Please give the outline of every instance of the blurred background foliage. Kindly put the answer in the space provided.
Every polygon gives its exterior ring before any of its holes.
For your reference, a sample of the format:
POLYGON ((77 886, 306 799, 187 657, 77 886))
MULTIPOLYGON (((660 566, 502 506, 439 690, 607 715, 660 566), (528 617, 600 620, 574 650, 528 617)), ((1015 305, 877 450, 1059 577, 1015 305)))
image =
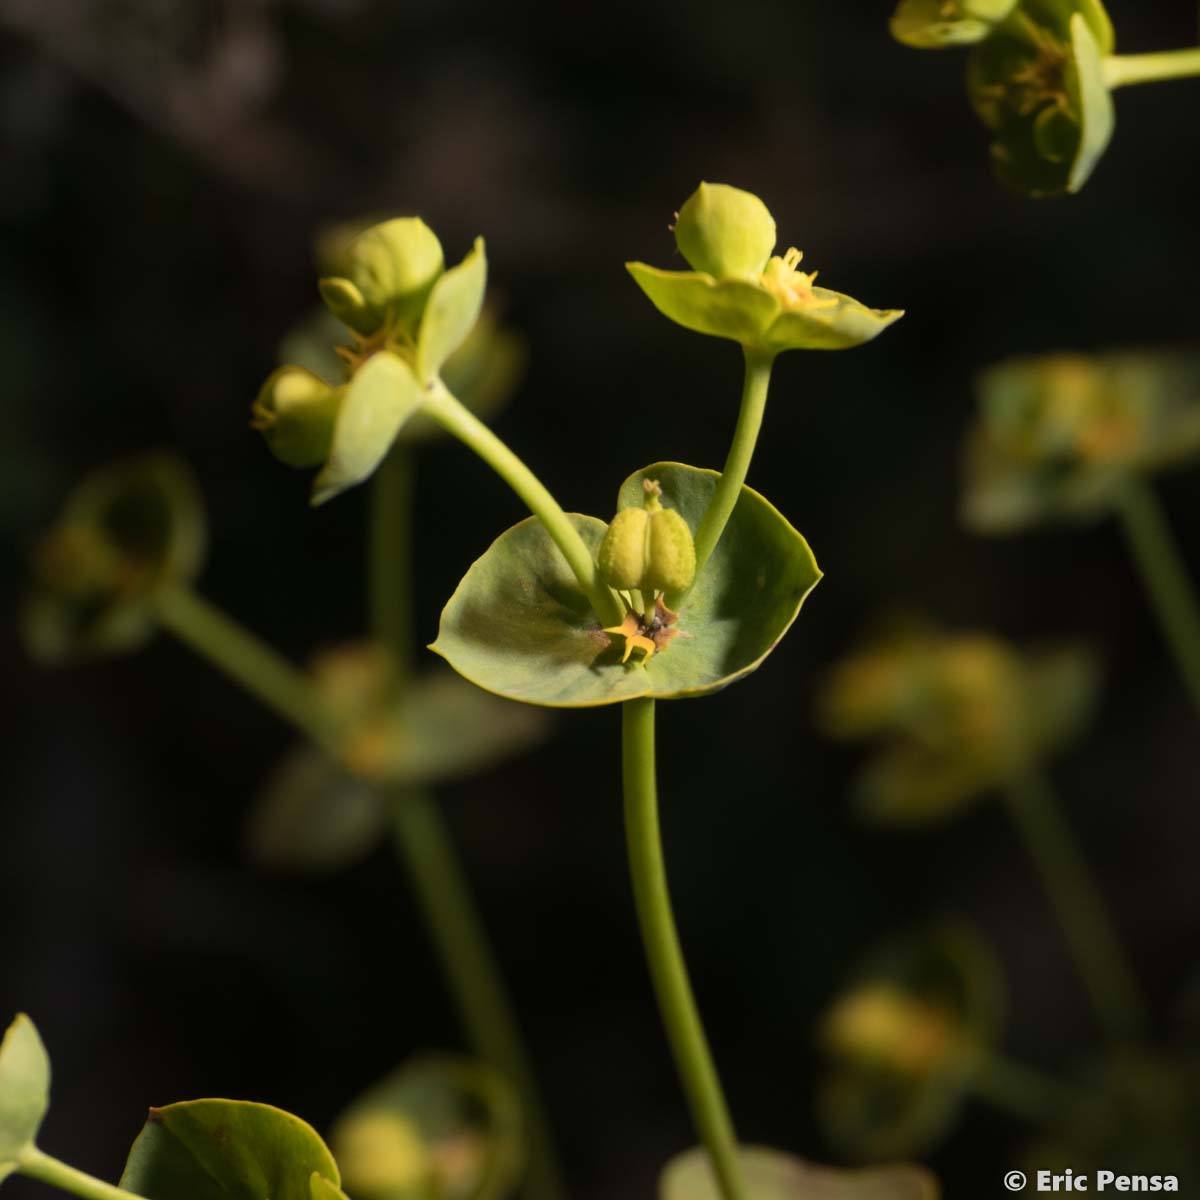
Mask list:
MULTIPOLYGON (((315 302, 312 238, 320 225, 369 213, 420 211, 455 260, 483 233, 507 319, 530 346, 527 384, 498 427, 569 508, 606 515, 626 474, 661 457, 718 467, 733 421, 741 368, 733 348, 701 341, 658 317, 624 273, 625 259, 670 263, 670 213, 703 177, 758 192, 824 283, 910 314, 885 339, 852 355, 790 355, 781 362, 752 479, 809 539, 827 575, 791 635, 755 679, 704 703, 666 705, 660 726, 665 832, 686 951, 743 1136, 833 1161, 815 1118, 819 1017, 869 947, 936 914, 969 916, 987 932, 1007 975, 1005 1051, 1046 1069, 1088 1055, 1097 1030, 1040 888, 1000 812, 984 806, 919 839, 859 827, 847 801, 859 756, 818 736, 813 695, 827 668, 882 611, 930 611, 949 628, 990 629, 1017 640, 1078 639, 1101 651, 1107 680, 1088 734, 1055 761, 1055 781, 1110 900, 1164 1033, 1194 976, 1200 907, 1191 855, 1200 838, 1195 719, 1112 523, 980 540, 959 527, 962 448, 979 368, 1020 353, 1198 345, 1191 283, 1200 254, 1197 84, 1133 90, 1121 100, 1118 134, 1082 196, 1039 204, 1008 195, 993 181, 955 56, 915 55, 888 39, 889 6, 751 0, 739 7, 355 0, 0 0, 0 349, 7 419, 0 439, 5 773, 0 869, 0 1013, 29 1009, 56 1052, 56 1095, 44 1147, 111 1179, 149 1103, 212 1093, 280 1103, 326 1129, 350 1099, 417 1050, 458 1047, 459 1033, 405 883, 385 850, 335 877, 307 880, 259 874, 242 856, 246 813, 292 740, 291 732, 178 646, 159 638, 139 656, 57 671, 35 670, 16 639, 25 557, 72 483, 94 465, 161 445, 183 453, 207 501, 212 545, 200 588, 298 660, 364 631, 364 493, 308 511, 306 477, 281 470, 249 427, 249 406, 281 339, 315 302)), ((692 1142, 643 969, 625 875, 614 712, 564 716, 548 749, 442 792, 524 1020, 579 1198, 648 1193, 660 1164, 692 1142)), ((417 619, 424 640, 465 567, 522 511, 500 483, 457 446, 437 442, 420 460, 417 619)), ((1027 1126, 971 1103, 951 1139, 930 1156, 953 1196, 1009 1169, 1027 1126)), ((1195 43, 1194 4, 1112 2, 1121 49, 1133 52, 1195 43)), ((1200 470, 1171 474, 1160 490, 1184 550, 1200 575, 1200 470)))

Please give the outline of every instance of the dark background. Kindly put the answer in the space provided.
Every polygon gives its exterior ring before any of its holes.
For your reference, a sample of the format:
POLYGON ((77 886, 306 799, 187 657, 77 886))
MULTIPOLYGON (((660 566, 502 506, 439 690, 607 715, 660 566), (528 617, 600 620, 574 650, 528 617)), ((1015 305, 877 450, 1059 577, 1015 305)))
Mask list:
MULTIPOLYGON (((533 354, 525 388, 497 426, 568 507, 607 516, 626 473, 661 457, 718 467, 733 424, 741 369, 733 346, 683 332, 657 315, 623 272, 624 259, 673 262, 667 221, 701 177, 756 190, 827 285, 910 315, 875 344, 849 354, 784 356, 751 480, 808 536, 827 575, 788 639, 754 678, 704 702, 664 705, 660 725, 665 832, 682 935, 742 1136, 829 1160, 813 1117, 813 1020, 865 948, 930 914, 965 913, 983 923, 1010 970, 1009 1051, 1052 1069, 1088 1053, 1097 1032, 1036 879, 997 806, 983 805, 942 830, 910 836, 863 832, 843 804, 856 753, 826 744, 813 728, 813 686, 869 620, 898 606, 1022 639, 1081 634, 1103 650, 1109 681, 1090 739, 1056 764, 1055 777, 1127 937, 1163 1033, 1197 964, 1196 723, 1112 523, 989 542, 957 526, 960 447, 977 367, 1017 351, 1196 342, 1195 276, 1200 257, 1200 84, 1187 82, 1121 93, 1115 141, 1082 196, 1041 204, 1006 195, 988 174, 984 137, 962 95, 963 56, 912 53, 887 38, 887 5, 757 0, 731 5, 313 0, 303 3, 5 0, 0 5, 0 279, 3 797, 0 843, 0 1015, 29 1010, 50 1046, 57 1078, 44 1148, 114 1179, 147 1104, 211 1094, 270 1100, 324 1127, 349 1098, 414 1050, 458 1044, 456 1024, 406 886, 388 852, 321 882, 257 875, 238 852, 242 817, 292 735, 204 664, 164 637, 138 655, 50 673, 31 666, 14 633, 27 549, 79 475, 115 456, 168 444, 196 469, 209 507, 213 546, 201 590, 295 658, 363 631, 363 489, 313 513, 304 477, 272 461, 246 419, 281 334, 315 299, 310 240, 319 223, 371 211, 420 211, 457 260, 477 232, 487 236, 492 277, 533 354)), ((577 1197, 650 1196, 658 1166, 692 1140, 640 957, 623 856, 615 709, 561 715, 548 749, 442 793, 543 1075, 577 1197)), ((421 460, 418 615, 424 640, 466 565, 522 510, 499 482, 456 445, 437 443, 421 460)), ((1026 1129, 974 1104, 934 1164, 952 1196, 990 1194, 1026 1129)), ((1112 0, 1111 11, 1127 51, 1195 43, 1195 5, 1112 0)), ((1160 489, 1184 549, 1200 572, 1200 473, 1166 479, 1160 489)))

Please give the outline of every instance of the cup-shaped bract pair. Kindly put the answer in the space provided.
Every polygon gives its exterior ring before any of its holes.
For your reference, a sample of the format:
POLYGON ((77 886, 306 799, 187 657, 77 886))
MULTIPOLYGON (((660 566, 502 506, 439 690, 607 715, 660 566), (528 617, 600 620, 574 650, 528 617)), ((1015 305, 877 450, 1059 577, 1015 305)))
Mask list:
POLYGON ((401 688, 391 656, 375 643, 354 643, 321 652, 312 662, 309 673, 315 690, 341 733, 339 756, 310 743, 290 750, 270 777, 249 815, 246 833, 247 848, 254 861, 273 869, 314 872, 334 871, 364 857, 383 837, 402 788, 425 788, 479 773, 532 747, 547 730, 544 715, 531 707, 503 702, 441 668, 405 680, 401 688))
POLYGON ((166 588, 191 585, 200 570, 207 540, 203 505, 190 471, 181 461, 159 452, 100 468, 83 480, 68 498, 57 521, 36 547, 32 559, 32 585, 23 612, 23 631, 31 654, 44 661, 61 661, 136 648, 149 637, 156 626, 155 599, 166 588))
MULTIPOLYGON (((806 541, 761 495, 744 486, 725 532, 676 615, 657 602, 651 614, 644 592, 641 613, 630 612, 623 627, 602 630, 589 599, 539 519, 529 518, 506 532, 474 563, 444 609, 434 650, 467 680, 504 697, 547 707, 590 707, 644 697, 664 699, 700 696, 715 692, 755 670, 778 645, 821 575, 806 541), (644 652, 629 666, 631 646, 644 652)), ((656 463, 630 476, 620 489, 617 512, 646 512, 647 483, 661 488, 664 509, 676 514, 692 537, 712 501, 718 474, 674 463, 656 463)), ((671 539, 669 560, 655 561, 650 575, 637 576, 643 586, 684 580, 687 574, 688 543, 674 519, 670 520, 680 540, 671 539)), ((609 527, 596 518, 571 513, 569 519, 591 553, 599 557, 609 527)), ((646 516, 641 516, 631 559, 645 553, 646 516)))
POLYGON ((891 22, 892 35, 907 45, 924 49, 971 44, 967 70, 967 89, 972 106, 992 134, 991 157, 997 176, 1013 190, 1036 197, 1078 191, 1086 182, 1111 138, 1115 119, 1113 102, 1104 71, 1104 60, 1114 52, 1114 32, 1101 0, 901 0, 891 22))
POLYGON ((1002 1015, 1002 975, 989 948, 969 925, 942 924, 882 947, 869 957, 847 988, 830 1005, 820 1023, 817 1037, 831 1064, 820 1093, 820 1114, 832 1138, 845 1152, 867 1160, 922 1153, 945 1134, 985 1056, 999 1038, 1002 1015))
POLYGON ((457 266, 445 270, 441 244, 420 218, 397 218, 372 226, 355 236, 335 255, 340 269, 320 281, 321 295, 331 313, 349 329, 353 344, 341 351, 350 373, 348 381, 336 386, 305 366, 285 365, 269 376, 254 404, 252 422, 281 461, 301 467, 323 464, 314 485, 313 504, 319 504, 371 476, 406 423, 421 410, 425 389, 435 386, 448 359, 465 343, 479 319, 486 287, 487 265, 482 238, 457 266))
POLYGON ((703 183, 680 209, 674 229, 678 249, 693 270, 672 272, 632 261, 626 268, 658 310, 676 323, 696 332, 734 340, 751 352, 771 356, 788 349, 843 349, 869 342, 903 314, 897 310, 872 310, 850 297, 815 285, 816 274, 798 270, 803 255, 794 248, 775 256, 776 225, 760 198, 729 185, 703 183))
POLYGON ((1026 654, 987 634, 940 634, 927 629, 909 629, 877 639, 833 669, 822 697, 821 714, 827 733, 842 739, 878 739, 879 750, 858 777, 854 792, 855 806, 863 818, 879 824, 914 825, 946 818, 1066 742, 1079 731, 1093 705, 1098 673, 1090 655, 1074 647, 1026 654))
POLYGON ((980 533, 1009 533, 1051 519, 1090 519, 1110 511, 1128 477, 1164 469, 1200 454, 1200 356, 1184 353, 1115 352, 1101 355, 1055 354, 1009 360, 983 371, 977 383, 979 410, 967 442, 962 518, 969 527, 980 533))
POLYGON ((399 1068, 352 1103, 332 1128, 331 1141, 347 1189, 359 1200, 501 1200, 513 1194, 524 1164, 521 1110, 512 1085, 489 1066, 464 1057, 441 1055, 420 1058, 399 1068))
POLYGON ((1010 188, 1036 197, 1078 192, 1087 181, 1111 139, 1116 115, 1103 67, 1104 59, 1114 51, 1112 24, 1099 0, 1022 0, 1009 19, 970 51, 967 74, 968 94, 978 115, 992 133, 991 156, 998 177, 1010 188))

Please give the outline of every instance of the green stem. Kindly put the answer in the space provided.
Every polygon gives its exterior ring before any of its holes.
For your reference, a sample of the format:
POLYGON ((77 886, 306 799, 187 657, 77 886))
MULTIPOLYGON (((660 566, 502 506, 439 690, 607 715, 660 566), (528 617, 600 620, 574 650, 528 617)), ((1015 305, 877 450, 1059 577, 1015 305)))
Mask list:
MULTIPOLYGON (((393 788, 390 792, 397 852, 405 863, 471 1046, 476 1054, 496 1067, 517 1090, 521 1100, 527 1146, 527 1163, 523 1190, 527 1200, 556 1200, 565 1193, 540 1095, 499 971, 448 830, 433 797, 415 789, 393 788)), ((399 702, 412 669, 412 528, 413 460, 405 446, 396 445, 373 479, 369 566, 369 589, 374 637, 392 658, 399 702)))
POLYGON ((156 600, 157 615, 164 626, 193 650, 210 661, 265 705, 336 757, 341 751, 340 729, 306 675, 258 638, 188 587, 166 588, 156 600))
POLYGON ((477 1053, 507 1077, 522 1098, 525 1135, 528 1141, 525 1193, 529 1200, 552 1200, 565 1194, 539 1092, 495 960, 441 815, 428 794, 416 790, 394 789, 392 806, 397 849, 407 866, 468 1037, 477 1053))
POLYGON ((1026 1065, 997 1055, 986 1055, 977 1066, 972 1076, 971 1086, 976 1094, 996 1107, 1011 1112, 1035 1125, 1051 1124, 1080 1105, 1086 1098, 1078 1089, 1026 1065))
POLYGON ((412 517, 414 462, 408 447, 398 442, 393 446, 372 480, 368 592, 370 599, 371 629, 376 640, 391 656, 396 696, 402 695, 413 662, 411 565, 412 557, 412 517))
POLYGON ((652 979, 666 1031, 694 1123, 712 1163, 724 1200, 746 1200, 738 1157, 736 1135, 694 999, 673 918, 659 828, 655 757, 655 700, 637 699, 622 704, 623 758, 626 833, 635 904, 652 979))
POLYGON ((529 468, 484 424, 480 421, 438 381, 426 393, 424 410, 445 429, 464 443, 489 465, 515 492, 541 522, 560 550, 604 626, 617 625, 624 619, 624 608, 617 596, 599 577, 593 556, 577 530, 556 500, 529 468))
POLYGON ((1117 940, 1100 893, 1046 778, 1033 770, 1012 776, 1005 791, 1010 813, 1038 869, 1097 1014, 1109 1037, 1118 1042, 1144 1037, 1146 1017, 1138 985, 1117 940))
POLYGON ((1154 606, 1164 633, 1196 706, 1200 709, 1200 613, 1189 577, 1162 510, 1150 485, 1140 478, 1131 478, 1118 495, 1118 506, 1130 547, 1154 606))
POLYGON ((1148 82, 1155 82, 1200 75, 1200 47, 1135 55, 1111 55, 1103 61, 1103 76, 1105 84, 1111 89, 1148 82))
POLYGON ((91 1176, 44 1153, 31 1144, 21 1151, 18 1157, 18 1169, 23 1174, 80 1197, 84 1200, 142 1200, 136 1194, 91 1176))
MULTIPOLYGON (((745 353, 745 372, 741 404, 733 437, 722 472, 709 505, 695 534, 696 574, 698 578, 717 544, 739 499, 755 449, 765 410, 774 355, 746 348, 745 353)), ((681 598, 673 596, 670 598, 673 608, 681 598)))

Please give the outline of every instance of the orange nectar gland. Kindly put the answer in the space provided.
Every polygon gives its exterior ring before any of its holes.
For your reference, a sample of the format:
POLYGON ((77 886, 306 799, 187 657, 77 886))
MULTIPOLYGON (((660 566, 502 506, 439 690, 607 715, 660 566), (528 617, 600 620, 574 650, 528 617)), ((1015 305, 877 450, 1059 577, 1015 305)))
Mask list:
POLYGON ((812 291, 818 272, 807 273, 797 270, 804 254, 793 246, 782 256, 774 256, 768 262, 763 272, 762 285, 775 294, 786 309, 820 309, 836 306, 837 301, 831 297, 817 298, 812 291))
POLYGON ((629 610, 622 624, 604 629, 608 634, 619 634, 626 640, 622 663, 627 662, 635 648, 643 651, 645 662, 658 650, 664 650, 676 633, 677 614, 668 609, 661 598, 665 591, 682 591, 691 586, 695 573, 695 548, 690 530, 679 512, 662 508, 660 486, 656 481, 643 480, 644 508, 626 508, 617 513, 607 530, 597 556, 598 568, 604 580, 621 594, 629 610))

